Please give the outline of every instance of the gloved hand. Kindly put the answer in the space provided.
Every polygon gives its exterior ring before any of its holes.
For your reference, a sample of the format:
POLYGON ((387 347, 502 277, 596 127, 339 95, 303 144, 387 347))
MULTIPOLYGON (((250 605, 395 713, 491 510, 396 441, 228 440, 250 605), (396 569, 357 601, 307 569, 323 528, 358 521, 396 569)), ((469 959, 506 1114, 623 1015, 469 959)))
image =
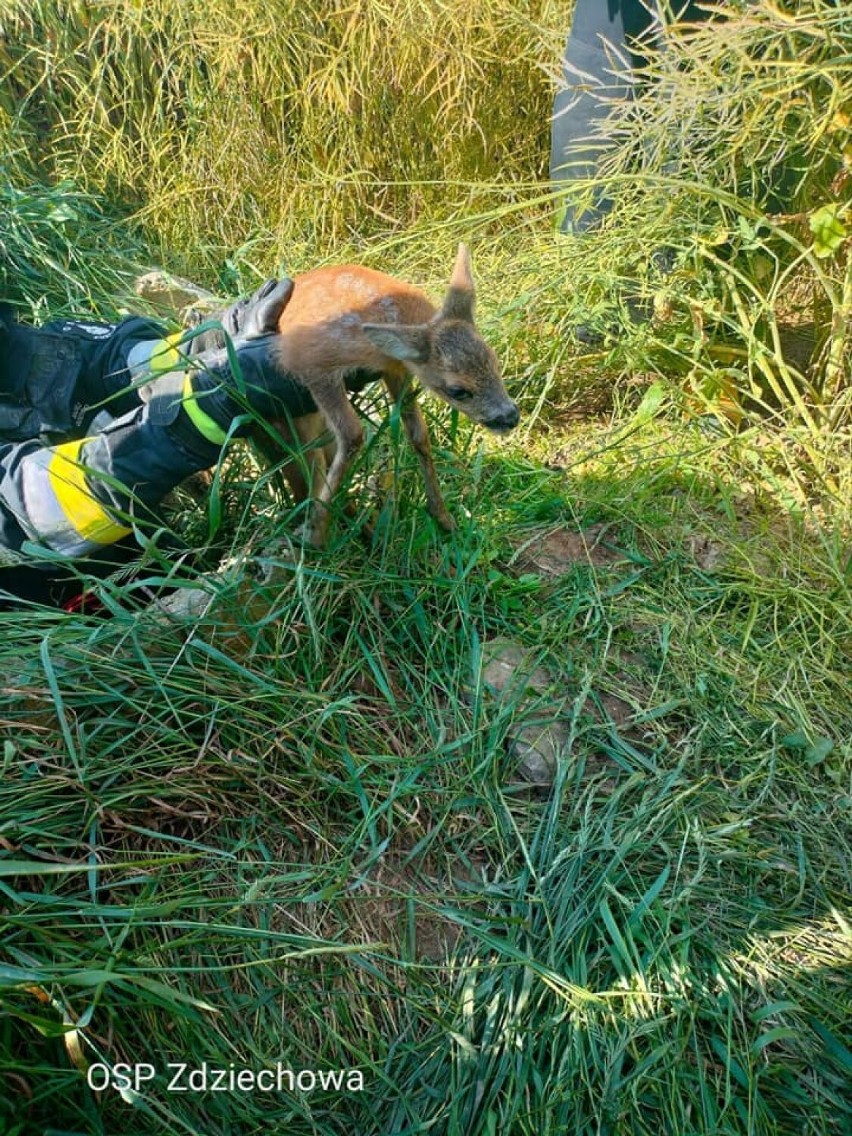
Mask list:
MULTIPOLYGON (((204 351, 190 358, 194 367, 187 375, 192 394, 184 388, 185 409, 198 427, 200 421, 198 411, 212 419, 222 431, 227 432, 233 420, 250 409, 259 417, 272 418, 290 415, 294 418, 314 412, 317 408, 307 388, 281 369, 278 345, 278 321, 292 293, 294 283, 286 278, 281 281, 269 280, 248 299, 238 302, 223 314, 223 324, 232 338, 232 346, 238 366, 238 374, 234 373, 229 353, 225 346, 204 351)), ((236 435, 249 433, 249 423, 239 426, 236 435)))
POLYGON ((285 278, 279 281, 271 277, 249 297, 240 299, 226 309, 206 316, 197 315, 194 326, 203 321, 216 320, 221 323, 222 329, 212 328, 195 337, 184 348, 189 356, 196 356, 212 350, 225 348, 226 343, 225 332, 232 340, 250 334, 253 327, 267 325, 271 331, 275 329, 270 325, 276 322, 292 291, 292 282, 285 278), (275 315, 275 305, 289 285, 285 299, 275 315))
MULTIPOLYGON (((269 280, 248 299, 239 301, 223 314, 223 324, 236 333, 231 337, 231 352, 224 345, 193 355, 183 345, 183 357, 189 368, 184 372, 171 372, 140 388, 140 397, 146 402, 156 403, 155 420, 182 434, 185 445, 192 445, 193 435, 199 442, 220 446, 227 437, 245 436, 252 430, 251 416, 267 419, 296 418, 315 412, 317 408, 307 388, 295 378, 282 370, 279 349, 278 323, 292 293, 294 283, 286 278, 280 281, 269 280), (180 402, 183 412, 176 421, 165 408, 180 402), (247 419, 232 430, 232 423, 241 416, 247 419), (235 356, 237 367, 231 366, 235 356)), ((345 377, 347 389, 356 391, 381 378, 381 374, 355 369, 345 377)))

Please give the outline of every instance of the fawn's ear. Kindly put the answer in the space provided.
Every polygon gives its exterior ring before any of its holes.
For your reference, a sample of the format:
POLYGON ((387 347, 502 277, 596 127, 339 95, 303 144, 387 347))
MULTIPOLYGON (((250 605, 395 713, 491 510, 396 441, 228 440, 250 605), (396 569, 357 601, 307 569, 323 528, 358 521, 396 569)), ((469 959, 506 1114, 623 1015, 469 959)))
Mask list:
POLYGON ((472 323, 475 294, 475 289, 472 275, 470 254, 466 246, 461 242, 458 249, 458 253, 441 313, 446 318, 457 319, 472 323))
POLYGON ((410 362, 423 363, 427 362, 431 354, 429 335, 425 325, 398 325, 362 324, 362 332, 372 344, 386 355, 402 362, 410 362))

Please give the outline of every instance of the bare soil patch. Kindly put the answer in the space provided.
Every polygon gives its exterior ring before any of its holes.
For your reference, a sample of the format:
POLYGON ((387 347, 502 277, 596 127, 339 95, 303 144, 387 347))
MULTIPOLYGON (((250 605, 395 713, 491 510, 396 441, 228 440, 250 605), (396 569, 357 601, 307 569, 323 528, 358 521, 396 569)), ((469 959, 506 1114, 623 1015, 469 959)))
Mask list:
POLYGON ((549 577, 557 577, 568 572, 577 564, 589 564, 600 567, 612 565, 623 561, 624 555, 604 539, 611 529, 610 524, 596 524, 579 531, 564 527, 539 531, 515 544, 516 551, 512 563, 523 571, 536 573, 549 577))

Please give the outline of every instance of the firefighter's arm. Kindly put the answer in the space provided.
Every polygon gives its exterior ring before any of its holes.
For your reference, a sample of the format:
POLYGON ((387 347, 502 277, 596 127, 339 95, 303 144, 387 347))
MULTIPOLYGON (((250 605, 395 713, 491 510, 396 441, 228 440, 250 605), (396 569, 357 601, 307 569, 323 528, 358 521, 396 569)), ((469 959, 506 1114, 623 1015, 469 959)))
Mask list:
POLYGON ((292 282, 282 281, 263 297, 232 351, 209 351, 193 358, 168 356, 160 346, 149 360, 149 371, 165 359, 184 368, 157 377, 140 390, 144 404, 116 419, 93 436, 49 447, 31 441, 7 448, 0 462, 0 505, 27 538, 69 557, 85 556, 127 535, 137 520, 152 520, 152 509, 186 476, 217 463, 224 443, 249 431, 252 413, 267 415, 282 406, 295 417, 315 409, 307 391, 280 370, 277 360, 277 320, 292 291, 292 282))
POLYGON ((184 408, 180 393, 184 376, 168 376, 154 383, 151 397, 144 405, 118 419, 92 437, 48 447, 28 441, 9 448, 4 455, 0 485, 3 512, 15 520, 24 537, 69 557, 85 556, 128 535, 136 521, 151 521, 153 509, 171 489, 192 473, 216 463, 222 447, 201 435, 184 408))

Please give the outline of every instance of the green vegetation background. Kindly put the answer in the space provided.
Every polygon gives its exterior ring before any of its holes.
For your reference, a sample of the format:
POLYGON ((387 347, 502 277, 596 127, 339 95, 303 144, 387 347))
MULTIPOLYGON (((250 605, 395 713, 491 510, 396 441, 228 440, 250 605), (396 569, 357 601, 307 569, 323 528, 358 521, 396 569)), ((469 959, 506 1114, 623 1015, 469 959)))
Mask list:
POLYGON ((139 580, 96 585, 112 619, 31 611, 5 616, 0 656, 3 775, 0 785, 0 1132, 253 1133, 844 1133, 850 1122, 849 980, 849 371, 852 16, 823 0, 729 7, 725 26, 673 33, 650 61, 645 97, 619 115, 619 140, 605 172, 618 197, 609 226, 583 243, 555 236, 546 181, 550 105, 569 13, 561 2, 110 0, 0 1, 0 285, 36 321, 74 310, 112 318, 136 304, 129 284, 140 268, 159 264, 231 297, 272 273, 352 258, 403 275, 439 295, 459 238, 473 248, 481 322, 525 411, 518 437, 497 447, 460 421, 432 412, 440 470, 459 529, 447 540, 431 528, 397 420, 366 404, 374 435, 352 489, 363 511, 376 510, 372 545, 342 516, 323 556, 293 543, 299 516, 248 453, 232 458, 203 506, 179 497, 168 522, 232 565, 211 583, 210 606, 174 628, 140 607, 142 583, 192 584, 167 555, 148 548, 139 580), (88 1091, 81 1069, 96 1061, 362 1069, 364 1093, 167 1095, 162 1081, 133 1100, 88 1091), (520 778, 512 737, 558 715, 568 739, 550 787, 533 789, 520 778), (502 636, 547 670, 549 687, 494 697, 482 680, 489 642, 502 636), (590 353, 569 332, 579 320, 626 329, 590 353), (638 302, 655 316, 639 326, 625 317, 638 302), (671 274, 651 254, 670 249, 671 274))

